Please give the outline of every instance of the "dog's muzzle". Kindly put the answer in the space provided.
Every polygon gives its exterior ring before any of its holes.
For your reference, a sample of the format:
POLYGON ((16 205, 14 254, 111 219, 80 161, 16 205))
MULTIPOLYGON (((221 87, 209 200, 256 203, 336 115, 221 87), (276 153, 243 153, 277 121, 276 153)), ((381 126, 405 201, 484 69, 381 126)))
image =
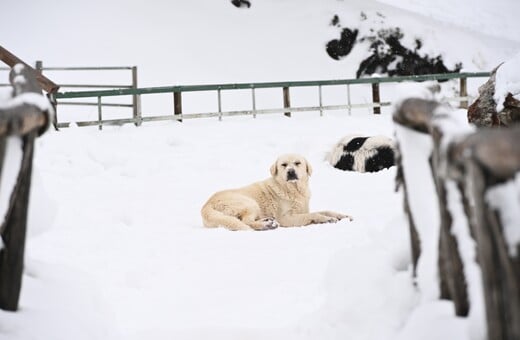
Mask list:
POLYGON ((298 177, 294 169, 288 169, 287 174, 287 181, 299 180, 298 179, 298 177))

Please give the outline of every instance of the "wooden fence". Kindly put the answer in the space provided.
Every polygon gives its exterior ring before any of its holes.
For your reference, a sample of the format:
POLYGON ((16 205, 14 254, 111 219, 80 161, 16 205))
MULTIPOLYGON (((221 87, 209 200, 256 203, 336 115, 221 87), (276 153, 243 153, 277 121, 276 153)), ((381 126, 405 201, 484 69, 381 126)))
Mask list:
POLYGON ((9 76, 12 88, 12 97, 5 102, 0 102, 0 180, 2 178, 1 197, 7 198, 0 203, 0 233, 3 245, 0 251, 0 308, 9 311, 17 311, 21 285, 24 255, 27 217, 34 145, 35 138, 46 131, 52 119, 53 108, 48 99, 42 95, 41 86, 53 86, 53 84, 40 75, 29 66, 24 63, 14 64, 9 76), (11 163, 5 161, 11 153, 19 154, 19 163, 16 157, 10 157, 11 163))
POLYGON ((398 162, 398 182, 404 186, 405 206, 410 226, 412 255, 415 276, 428 275, 439 278, 438 286, 441 298, 453 300, 456 314, 463 317, 484 308, 489 340, 520 339, 520 214, 516 214, 520 209, 520 126, 507 129, 486 129, 475 131, 456 121, 450 109, 434 102, 417 99, 408 99, 394 112, 400 155, 398 162), (424 224, 430 223, 422 217, 428 212, 432 213, 434 222, 425 229, 424 224), (435 247, 437 256, 428 260, 425 255, 435 247), (427 261, 432 262, 435 273, 427 273, 427 261), (415 176, 422 186, 419 191, 413 186, 415 176), (426 197, 429 185, 435 188, 431 197, 426 197), (483 306, 479 306, 479 294, 483 294, 483 306), (423 202, 419 211, 418 201, 423 202), (423 138, 427 143, 418 142, 423 138), (417 159, 411 160, 412 154, 417 159))

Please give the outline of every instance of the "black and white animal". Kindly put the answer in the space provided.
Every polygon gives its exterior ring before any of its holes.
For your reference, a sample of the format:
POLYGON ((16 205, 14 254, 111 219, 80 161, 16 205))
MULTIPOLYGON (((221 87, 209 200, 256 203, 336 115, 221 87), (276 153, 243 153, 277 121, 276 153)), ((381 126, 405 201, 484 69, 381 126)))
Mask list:
POLYGON ((373 136, 353 135, 348 135, 341 139, 327 155, 326 159, 333 167, 343 170, 348 170, 362 172, 375 172, 395 165, 395 160, 396 150, 395 143, 391 138, 380 135, 373 136))

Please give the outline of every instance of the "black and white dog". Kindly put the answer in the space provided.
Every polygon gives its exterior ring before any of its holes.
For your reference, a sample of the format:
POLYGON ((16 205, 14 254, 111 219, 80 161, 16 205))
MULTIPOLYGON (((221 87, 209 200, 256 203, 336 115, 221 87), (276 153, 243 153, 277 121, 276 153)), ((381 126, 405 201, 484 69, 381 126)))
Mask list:
POLYGON ((390 138, 380 135, 374 136, 348 135, 343 138, 336 144, 331 152, 327 156, 327 161, 336 168, 343 170, 349 170, 361 172, 375 172, 395 165, 395 161, 396 149, 394 141, 390 138))

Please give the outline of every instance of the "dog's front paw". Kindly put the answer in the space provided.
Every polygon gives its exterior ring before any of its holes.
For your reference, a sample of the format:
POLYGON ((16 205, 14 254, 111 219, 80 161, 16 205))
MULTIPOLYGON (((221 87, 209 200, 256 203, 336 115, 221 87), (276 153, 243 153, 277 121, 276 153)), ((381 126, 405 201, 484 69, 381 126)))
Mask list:
POLYGON ((270 230, 278 228, 280 226, 278 222, 273 218, 265 218, 261 220, 260 220, 262 227, 256 230, 262 230, 262 231, 266 230, 270 230))

